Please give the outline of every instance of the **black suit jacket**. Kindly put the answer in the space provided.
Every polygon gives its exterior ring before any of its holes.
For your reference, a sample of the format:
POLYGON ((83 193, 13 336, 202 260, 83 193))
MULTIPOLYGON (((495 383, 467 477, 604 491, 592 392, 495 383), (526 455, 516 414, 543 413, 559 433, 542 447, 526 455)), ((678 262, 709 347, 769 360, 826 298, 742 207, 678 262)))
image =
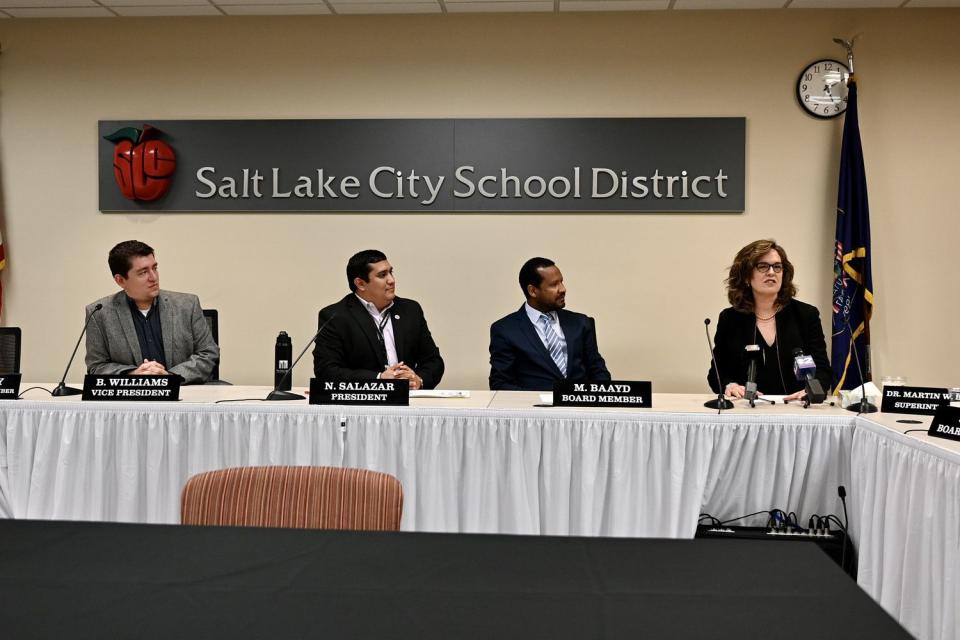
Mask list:
MULTIPOLYGON (((554 382, 565 379, 544 345, 522 305, 519 310, 497 321, 491 326, 489 387, 494 390, 552 390, 554 382)), ((559 322, 567 343, 567 381, 608 381, 611 376, 598 349, 594 320, 586 315, 561 309, 558 313, 559 322)))
MULTIPOLYGON (((804 385, 795 378, 793 371, 793 350, 798 347, 807 355, 813 356, 817 369, 815 376, 826 391, 831 387, 832 372, 827 355, 825 339, 817 308, 794 299, 776 314, 776 324, 780 374, 789 394, 803 389, 804 385)), ((721 312, 717 325, 714 351, 722 387, 732 382, 743 385, 746 381, 749 362, 744 348, 759 339, 755 316, 752 312, 744 313, 729 307, 721 312)), ((712 390, 719 393, 715 375, 711 366, 706 377, 712 390)), ((759 392, 774 393, 760 387, 759 392)))
MULTIPOLYGON (((354 294, 350 293, 340 301, 321 310, 318 317, 319 327, 330 321, 319 335, 313 352, 315 377, 328 380, 344 380, 355 381, 375 379, 383 369, 382 349, 373 319, 354 294)), ((434 389, 441 380, 444 370, 444 363, 429 330, 421 307, 416 301, 397 297, 390 312, 398 359, 415 371, 423 379, 423 389, 434 389)))

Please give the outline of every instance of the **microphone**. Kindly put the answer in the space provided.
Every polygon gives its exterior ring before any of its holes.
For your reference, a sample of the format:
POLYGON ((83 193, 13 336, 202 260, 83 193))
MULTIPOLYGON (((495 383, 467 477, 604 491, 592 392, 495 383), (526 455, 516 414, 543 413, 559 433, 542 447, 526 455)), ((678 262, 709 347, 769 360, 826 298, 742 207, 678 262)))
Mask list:
POLYGON ((338 312, 334 312, 320 327, 313 337, 311 338, 280 380, 276 382, 274 389, 269 393, 265 399, 267 401, 298 400, 306 399, 301 395, 287 391, 283 391, 279 390, 290 377, 294 368, 303 356, 308 348, 316 341, 326 327, 336 316, 338 312))
POLYGON ((86 331, 91 320, 96 313, 102 309, 103 305, 98 302, 87 318, 77 342, 68 362, 66 368, 60 381, 51 393, 52 396, 57 397, 82 394, 82 389, 65 386, 65 379, 71 366, 80 343, 86 331))
POLYGON ((717 398, 704 403, 705 407, 718 410, 718 414, 723 410, 731 409, 734 407, 733 403, 724 397, 724 391, 719 374, 714 352, 711 343, 708 327, 711 321, 710 318, 705 318, 704 321, 706 338, 711 357, 712 367, 719 389, 717 398))
POLYGON ((794 363, 793 367, 795 376, 797 380, 805 383, 805 388, 806 396, 804 400, 804 408, 809 407, 810 403, 817 404, 821 403, 826 399, 826 394, 820 382, 815 377, 816 369, 816 365, 811 355, 804 355, 802 349, 796 347, 793 351, 794 363))
POLYGON ((862 413, 870 413, 877 412, 878 408, 867 400, 865 393, 865 381, 860 364, 856 345, 856 341, 849 321, 849 317, 845 315, 844 321, 850 335, 854 358, 856 362, 858 373, 861 379, 861 400, 848 406, 846 410, 855 411, 859 414, 862 413))
POLYGON ((838 485, 838 495, 842 503, 844 514, 844 521, 843 530, 845 538, 844 538, 841 557, 841 568, 847 572, 846 561, 847 540, 848 534, 848 526, 849 522, 848 517, 846 501, 846 488, 842 485, 838 485))
POLYGON ((760 347, 756 344, 746 345, 745 348, 749 361, 747 375, 747 379, 745 387, 745 397, 749 402, 751 407, 755 407, 755 402, 758 396, 756 380, 757 370, 757 361, 760 351, 760 347))
POLYGON ((846 503, 845 499, 847 494, 844 485, 838 485, 838 495, 841 500, 844 512, 844 516, 845 520, 844 525, 846 528, 848 525, 848 516, 846 503))

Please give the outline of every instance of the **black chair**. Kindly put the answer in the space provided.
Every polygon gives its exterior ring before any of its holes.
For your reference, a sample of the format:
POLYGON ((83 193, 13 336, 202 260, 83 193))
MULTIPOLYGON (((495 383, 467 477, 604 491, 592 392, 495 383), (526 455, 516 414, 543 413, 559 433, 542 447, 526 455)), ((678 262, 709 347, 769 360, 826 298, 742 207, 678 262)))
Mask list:
MULTIPOLYGON (((218 311, 215 309, 203 309, 203 314, 212 335, 214 341, 219 347, 218 316, 218 311)), ((230 385, 231 383, 219 379, 219 362, 214 368, 211 374, 211 379, 204 384, 230 385)))
POLYGON ((20 373, 21 339, 21 329, 18 327, 0 327, 0 373, 20 373))

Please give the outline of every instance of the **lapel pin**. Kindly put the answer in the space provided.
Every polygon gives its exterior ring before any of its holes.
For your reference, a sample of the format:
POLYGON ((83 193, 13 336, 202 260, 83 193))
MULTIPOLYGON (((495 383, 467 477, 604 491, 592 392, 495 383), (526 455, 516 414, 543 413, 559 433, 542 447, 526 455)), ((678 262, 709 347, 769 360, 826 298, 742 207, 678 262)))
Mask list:
POLYGON ((399 314, 395 314, 394 317, 394 319, 399 320, 400 318, 399 314))

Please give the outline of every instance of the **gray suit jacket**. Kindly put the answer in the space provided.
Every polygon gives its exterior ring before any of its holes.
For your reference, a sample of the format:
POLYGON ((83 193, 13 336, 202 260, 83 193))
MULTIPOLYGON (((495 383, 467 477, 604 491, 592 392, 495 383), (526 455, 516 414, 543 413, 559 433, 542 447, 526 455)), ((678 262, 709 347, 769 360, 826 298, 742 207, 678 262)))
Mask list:
MULTIPOLYGON (((159 295, 161 328, 168 373, 182 376, 186 384, 206 382, 219 359, 219 349, 213 339, 203 315, 197 295, 161 290, 159 295)), ((102 298, 86 307, 86 317, 90 316, 97 303, 104 307, 92 317, 86 333, 86 371, 91 374, 117 374, 130 372, 144 361, 125 292, 121 291, 113 295, 102 298)))

